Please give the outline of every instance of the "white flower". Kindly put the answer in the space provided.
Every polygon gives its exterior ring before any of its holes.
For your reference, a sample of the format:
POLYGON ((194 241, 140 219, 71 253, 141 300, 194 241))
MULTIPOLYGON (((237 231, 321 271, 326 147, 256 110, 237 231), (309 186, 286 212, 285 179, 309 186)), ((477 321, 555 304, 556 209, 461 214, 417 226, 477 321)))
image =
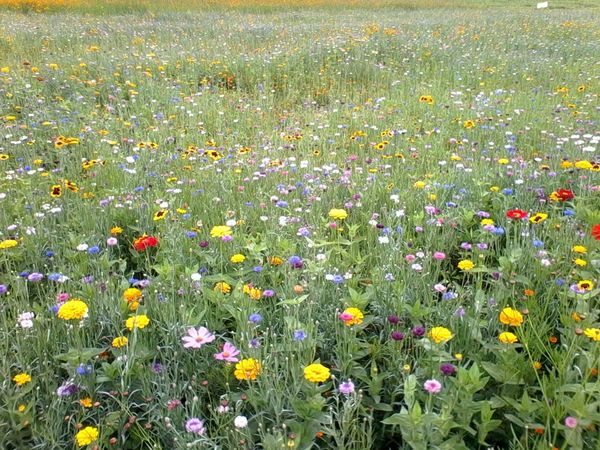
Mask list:
POLYGON ((378 237, 379 244, 388 244, 389 242, 389 237, 387 236, 382 236, 378 237))
POLYGON ((19 325, 24 329, 33 327, 33 322, 32 320, 35 316, 33 312, 23 312, 25 313, 21 313, 18 317, 19 325))
POLYGON ((202 277, 200 273, 194 272, 191 276, 192 281, 200 281, 202 277))
POLYGON ((76 249, 79 251, 83 252, 84 251, 88 251, 86 250, 90 247, 86 244, 79 244, 76 249))
POLYGON ((235 427, 238 428, 245 428, 248 424, 248 419, 244 416, 240 416, 242 415, 235 417, 234 422, 235 427))
POLYGON ((316 255, 316 259, 319 261, 325 261, 327 256, 323 253, 320 253, 316 255))
POLYGON ((226 225, 230 227, 232 227, 236 226, 237 222, 237 221, 233 219, 229 219, 231 220, 226 221, 226 225))

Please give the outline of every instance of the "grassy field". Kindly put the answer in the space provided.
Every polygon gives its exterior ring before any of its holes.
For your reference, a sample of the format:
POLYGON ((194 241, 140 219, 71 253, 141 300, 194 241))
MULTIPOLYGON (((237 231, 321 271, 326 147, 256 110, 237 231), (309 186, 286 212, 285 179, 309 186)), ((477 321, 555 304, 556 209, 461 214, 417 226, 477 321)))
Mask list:
POLYGON ((600 14, 591 2, 550 1, 552 9, 537 12, 529 2, 495 3, 387 1, 349 7, 314 2, 312 9, 266 2, 200 3, 189 0, 132 6, 132 2, 21 4, 0 0, 0 206, 0 449, 416 449, 600 449, 600 313, 598 307, 600 221, 598 73, 600 14))

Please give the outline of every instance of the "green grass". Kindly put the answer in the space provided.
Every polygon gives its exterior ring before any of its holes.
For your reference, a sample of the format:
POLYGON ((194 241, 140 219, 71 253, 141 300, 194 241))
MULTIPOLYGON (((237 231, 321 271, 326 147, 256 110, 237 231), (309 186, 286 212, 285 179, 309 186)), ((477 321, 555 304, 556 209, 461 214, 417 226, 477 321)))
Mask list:
POLYGON ((475 4, 471 7, 413 8, 414 2, 402 2, 403 8, 245 8, 187 12, 160 7, 145 10, 93 8, 45 14, 0 12, 0 248, 0 339, 0 449, 76 449, 76 434, 81 427, 96 426, 100 436, 88 448, 149 449, 209 448, 274 449, 586 449, 598 448, 598 342, 592 339, 600 321, 597 302, 599 251, 590 229, 600 223, 598 144, 597 10, 574 2, 552 2, 550 10, 536 11, 526 2, 475 4), (256 380, 236 380, 235 365, 213 358, 227 341, 262 365, 256 380), (62 305, 63 294, 82 299, 90 309, 85 320, 61 320, 52 309, 62 305), (204 326, 216 337, 200 349, 186 349, 181 343, 189 328, 204 326), (318 383, 305 379, 304 368, 317 361, 330 369, 332 377, 318 383), (541 223, 507 218, 512 209, 549 215, 541 223), (124 299, 124 292, 135 285, 144 294, 136 313, 124 299), (133 243, 144 234, 158 237, 158 247, 137 251, 133 243), (212 228, 231 221, 233 241, 211 236, 212 228), (127 330, 126 320, 135 314, 150 317, 144 329, 127 330), (505 307, 520 311, 521 325, 502 324, 505 307), (350 306, 365 316, 350 326, 339 315, 350 306), (186 431, 187 420, 204 419, 204 435, 186 431), (434 326, 450 329, 452 339, 435 344, 434 326), (442 383, 441 393, 428 395, 423 384, 434 378, 442 383), (352 379, 356 392, 344 395, 339 384, 352 379), (510 330, 519 342, 502 344, 498 337, 510 330), (248 428, 235 428, 235 416, 247 416, 248 428), (22 372, 33 377, 21 387, 13 378, 22 372), (346 219, 329 217, 331 208, 346 210, 346 219), (128 337, 127 346, 114 349, 113 338, 128 337), (75 384, 70 395, 57 395, 57 388, 75 384), (444 376, 439 367, 451 363, 456 373, 444 376), (474 270, 459 270, 460 261, 473 261, 474 270), (573 193, 559 201, 555 195, 562 188, 573 193), (20 314, 34 313, 31 329, 20 314), (567 417, 578 420, 574 429, 564 425, 567 417), (164 220, 152 220, 159 211, 168 212, 164 220), (230 261, 238 253, 246 257, 240 264, 230 261), (79 403, 90 397, 90 409, 79 403), (78 139, 69 146, 62 137, 78 139))

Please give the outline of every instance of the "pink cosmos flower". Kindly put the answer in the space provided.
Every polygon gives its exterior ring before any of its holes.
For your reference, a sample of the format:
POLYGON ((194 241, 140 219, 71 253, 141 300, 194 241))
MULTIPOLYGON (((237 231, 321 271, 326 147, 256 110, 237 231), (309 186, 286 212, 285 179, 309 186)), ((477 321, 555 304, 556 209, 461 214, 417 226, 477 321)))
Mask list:
POLYGON ((229 362, 237 362, 240 360, 236 357, 240 352, 235 346, 227 342, 223 346, 222 352, 214 354, 215 359, 219 360, 223 360, 229 362))
POLYGON ((205 344, 209 343, 215 340, 215 336, 207 329, 203 327, 196 329, 192 327, 188 329, 188 335, 182 338, 183 344, 185 348, 195 348, 193 349, 201 348, 205 344))
POLYGON ((431 380, 427 380, 424 384, 424 389, 431 394, 436 394, 442 391, 442 386, 440 382, 434 379, 429 379, 431 380))
POLYGON ((578 422, 576 418, 571 416, 567 416, 569 417, 566 417, 564 422, 567 427, 572 429, 577 427, 578 422))

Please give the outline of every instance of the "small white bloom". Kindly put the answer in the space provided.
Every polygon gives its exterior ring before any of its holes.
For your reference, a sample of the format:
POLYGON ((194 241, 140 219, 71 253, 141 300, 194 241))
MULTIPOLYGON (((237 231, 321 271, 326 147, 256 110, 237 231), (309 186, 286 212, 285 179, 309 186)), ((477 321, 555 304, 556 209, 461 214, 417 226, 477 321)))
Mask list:
POLYGON ((234 422, 235 427, 240 429, 243 428, 247 427, 248 423, 248 419, 244 416, 240 416, 242 415, 235 417, 234 422))
POLYGON ((87 244, 81 244, 77 246, 77 250, 83 252, 83 251, 87 251, 89 247, 87 244))
POLYGON ((192 281, 200 281, 202 277, 200 273, 194 272, 191 276, 192 281))

